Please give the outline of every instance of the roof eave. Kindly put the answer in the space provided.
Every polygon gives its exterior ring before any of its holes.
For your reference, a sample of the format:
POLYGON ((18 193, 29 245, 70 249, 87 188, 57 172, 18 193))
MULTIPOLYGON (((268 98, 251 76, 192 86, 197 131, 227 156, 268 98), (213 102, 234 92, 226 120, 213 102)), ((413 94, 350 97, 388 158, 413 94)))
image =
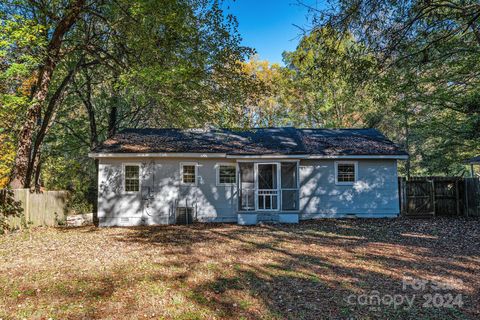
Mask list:
POLYGON ((102 158, 180 158, 217 158, 240 159, 260 159, 264 158, 273 159, 386 159, 407 160, 409 156, 404 154, 392 155, 333 155, 299 154, 272 154, 250 155, 237 155, 221 153, 169 153, 165 152, 161 153, 114 153, 92 152, 88 154, 88 156, 95 159, 102 158))
POLYGON ((403 160, 407 160, 409 157, 409 155, 402 154, 398 154, 396 155, 311 155, 307 158, 310 159, 390 159, 403 160))

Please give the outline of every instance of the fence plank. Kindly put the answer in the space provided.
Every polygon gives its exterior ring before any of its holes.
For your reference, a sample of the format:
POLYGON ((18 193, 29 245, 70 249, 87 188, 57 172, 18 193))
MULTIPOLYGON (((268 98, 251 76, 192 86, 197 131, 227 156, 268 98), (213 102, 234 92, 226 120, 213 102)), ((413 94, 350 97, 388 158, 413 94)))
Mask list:
MULTIPOLYGON (((14 191, 13 189, 14 198, 16 201, 20 201, 22 203, 22 207, 23 211, 22 214, 24 220, 28 215, 28 208, 23 204, 27 202, 28 202, 28 196, 29 190, 27 189, 15 189, 14 191)), ((8 219, 10 227, 17 229, 22 227, 22 217, 11 217, 8 219)))
POLYGON ((467 215, 472 216, 480 216, 480 178, 473 177, 469 178, 465 178, 465 195, 466 209, 467 215))
POLYGON ((54 225, 58 223, 58 221, 63 221, 65 218, 65 203, 66 201, 65 192, 61 191, 48 191, 48 195, 47 200, 48 200, 45 212, 47 215, 47 225, 54 225))
MULTIPOLYGON (((49 191, 41 193, 31 193, 29 189, 13 189, 15 200, 20 201, 22 205, 24 218, 26 222, 33 226, 56 226, 61 221, 65 221, 66 211, 66 207, 67 191, 49 191)), ((22 218, 18 217, 9 217, 9 225, 14 228, 20 228, 22 224, 22 218)))
POLYGON ((402 184, 400 194, 404 193, 406 195, 401 197, 401 208, 406 208, 401 211, 406 215, 413 216, 447 216, 467 214, 471 215, 473 211, 477 215, 480 210, 480 184, 477 179, 470 182, 469 178, 455 177, 442 177, 429 176, 425 177, 412 177, 407 180, 402 178, 402 184))
POLYGON ((432 182, 427 179, 411 179, 405 181, 406 187, 406 214, 409 215, 421 216, 426 215, 434 215, 434 201, 432 189, 432 182))

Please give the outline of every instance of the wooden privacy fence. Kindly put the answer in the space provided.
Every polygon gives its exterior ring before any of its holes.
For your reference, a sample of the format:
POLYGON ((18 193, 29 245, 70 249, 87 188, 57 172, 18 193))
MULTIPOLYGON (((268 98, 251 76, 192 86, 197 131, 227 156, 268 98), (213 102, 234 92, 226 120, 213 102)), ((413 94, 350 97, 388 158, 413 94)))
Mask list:
POLYGON ((471 216, 480 216, 480 178, 465 178, 465 199, 466 215, 471 216))
POLYGON ((469 216, 480 215, 480 183, 478 178, 446 177, 431 177, 412 177, 409 179, 403 178, 399 178, 399 186, 400 206, 402 214, 409 216, 456 216, 467 215, 469 216))
POLYGON ((67 191, 48 191, 41 193, 33 193, 28 189, 13 189, 15 200, 20 201, 23 209, 23 217, 9 217, 9 226, 13 228, 18 228, 22 226, 22 218, 26 222, 33 226, 56 226, 60 222, 65 220, 67 191))

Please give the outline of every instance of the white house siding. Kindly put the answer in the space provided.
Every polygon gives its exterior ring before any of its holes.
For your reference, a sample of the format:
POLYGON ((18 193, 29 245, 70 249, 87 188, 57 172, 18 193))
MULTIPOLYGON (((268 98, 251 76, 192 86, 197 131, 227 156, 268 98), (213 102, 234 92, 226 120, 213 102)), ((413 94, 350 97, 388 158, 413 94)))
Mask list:
MULTIPOLYGON (((146 224, 167 224, 175 222, 175 206, 193 207, 196 218, 201 221, 222 222, 237 222, 237 186, 216 186, 217 163, 235 162, 235 160, 196 158, 99 158, 99 180, 98 215, 101 226, 128 226, 146 224), (125 193, 123 185, 123 164, 140 164, 141 193, 125 193), (180 169, 180 162, 196 162, 198 166, 197 186, 186 186, 181 184, 180 169)), ((300 219, 327 217, 343 217, 349 214, 354 214, 359 217, 392 217, 399 214, 396 160, 358 160, 358 180, 353 186, 335 185, 334 160, 301 160, 300 165, 300 219)))
POLYGON ((335 160, 301 160, 300 165, 300 219, 306 219, 328 217, 344 217, 351 214, 361 217, 396 217, 399 213, 398 183, 397 176, 397 160, 358 160, 358 171, 357 182, 352 185, 336 185, 335 180, 335 160))
POLYGON ((163 224, 174 223, 176 206, 184 206, 193 207, 196 218, 201 221, 224 222, 236 222, 237 194, 237 186, 216 186, 216 163, 226 163, 225 159, 149 158, 131 158, 117 159, 100 159, 99 170, 98 216, 101 226, 155 224, 163 224), (123 164, 141 164, 141 193, 130 194, 123 191, 123 164), (180 162, 196 162, 198 166, 197 186, 181 185, 180 168, 180 162))

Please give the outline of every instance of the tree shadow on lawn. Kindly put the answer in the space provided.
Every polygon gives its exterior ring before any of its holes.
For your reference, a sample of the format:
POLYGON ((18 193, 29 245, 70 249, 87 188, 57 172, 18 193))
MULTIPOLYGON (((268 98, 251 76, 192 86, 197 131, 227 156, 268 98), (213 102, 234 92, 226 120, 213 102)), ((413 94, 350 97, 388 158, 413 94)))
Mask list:
POLYGON ((171 259, 163 262, 163 267, 190 264, 183 273, 182 278, 172 280, 189 287, 188 299, 197 305, 208 309, 219 318, 256 318, 264 316, 297 319, 316 319, 324 317, 344 318, 357 317, 412 319, 420 317, 474 318, 479 316, 479 280, 475 271, 480 270, 479 249, 474 244, 480 240, 479 221, 466 219, 410 220, 397 219, 393 220, 320 220, 293 225, 271 225, 252 227, 219 224, 182 227, 173 226, 130 229, 119 241, 142 243, 146 245, 145 250, 152 246, 168 246, 164 253, 172 253, 171 259), (407 303, 397 307, 382 305, 363 305, 354 298, 364 294, 370 295, 373 290, 378 290, 381 298, 387 295, 416 296, 411 310, 403 310, 407 303), (421 306, 426 301, 423 294, 461 294, 464 306, 429 308, 421 306), (428 282, 424 290, 414 290, 411 286, 402 289, 402 280, 405 276, 428 282), (195 280, 196 274, 213 261, 219 271, 200 281, 195 280), (434 291, 431 286, 434 280, 454 286, 445 291, 434 291))

